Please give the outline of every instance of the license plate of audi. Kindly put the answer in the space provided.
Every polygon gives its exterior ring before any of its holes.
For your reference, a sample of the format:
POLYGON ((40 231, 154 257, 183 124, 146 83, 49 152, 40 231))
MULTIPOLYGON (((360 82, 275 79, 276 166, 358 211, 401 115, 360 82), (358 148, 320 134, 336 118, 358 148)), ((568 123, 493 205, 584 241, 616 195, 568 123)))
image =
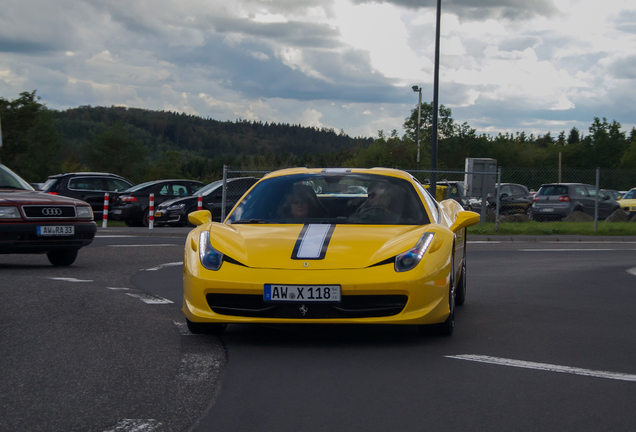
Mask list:
POLYGON ((340 285, 286 285, 264 284, 264 301, 279 302, 294 302, 305 303, 309 302, 336 303, 340 302, 341 298, 341 289, 340 285))
POLYGON ((74 235, 74 226, 37 226, 37 236, 67 236, 74 235))

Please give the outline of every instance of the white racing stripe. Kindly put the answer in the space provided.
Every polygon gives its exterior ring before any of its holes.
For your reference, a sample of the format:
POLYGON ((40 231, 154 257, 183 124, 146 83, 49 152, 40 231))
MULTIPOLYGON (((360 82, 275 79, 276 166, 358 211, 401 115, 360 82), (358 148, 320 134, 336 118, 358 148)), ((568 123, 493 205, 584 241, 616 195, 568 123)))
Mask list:
POLYGON ((61 281, 74 282, 93 282, 93 280, 83 280, 75 278, 54 277, 53 277, 48 278, 48 279, 61 281))
POLYGON ((603 371, 599 371, 572 367, 525 361, 478 355, 460 355, 456 356, 444 356, 448 358, 478 362, 498 365, 554 372, 565 373, 593 377, 625 381, 636 382, 636 375, 603 371))
POLYGON ((329 224, 309 224, 305 232, 296 256, 299 258, 319 258, 327 235, 331 227, 329 224))

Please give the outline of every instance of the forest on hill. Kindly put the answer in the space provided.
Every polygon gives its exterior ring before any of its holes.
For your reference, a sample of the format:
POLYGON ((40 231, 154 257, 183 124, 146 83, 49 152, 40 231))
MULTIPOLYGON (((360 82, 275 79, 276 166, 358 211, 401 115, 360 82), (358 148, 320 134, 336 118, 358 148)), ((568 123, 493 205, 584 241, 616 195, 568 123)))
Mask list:
MULTIPOLYGON (((395 128, 391 132, 379 131, 376 138, 349 137, 341 130, 245 120, 221 121, 179 113, 120 107, 98 107, 82 106, 62 111, 49 109, 33 91, 21 93, 19 98, 8 100, 0 97, 0 121, 3 145, 0 149, 0 161, 31 182, 43 182, 48 175, 76 171, 104 171, 119 174, 135 182, 163 178, 187 178, 209 181, 221 178, 223 164, 245 170, 268 170, 290 166, 327 167, 362 167, 381 166, 416 169, 416 155, 417 105, 400 126, 406 131, 401 137, 395 128)), ((487 157, 497 159, 499 166, 522 168, 555 168, 561 152, 563 168, 587 168, 636 169, 636 128, 628 134, 621 130, 620 123, 602 118, 594 118, 586 134, 574 128, 555 137, 548 133, 538 136, 518 132, 514 134, 480 135, 466 123, 459 124, 454 121, 451 110, 441 105, 439 113, 438 169, 462 169, 466 157, 487 157)), ((432 117, 432 103, 423 103, 420 129, 421 169, 430 169, 432 117)))

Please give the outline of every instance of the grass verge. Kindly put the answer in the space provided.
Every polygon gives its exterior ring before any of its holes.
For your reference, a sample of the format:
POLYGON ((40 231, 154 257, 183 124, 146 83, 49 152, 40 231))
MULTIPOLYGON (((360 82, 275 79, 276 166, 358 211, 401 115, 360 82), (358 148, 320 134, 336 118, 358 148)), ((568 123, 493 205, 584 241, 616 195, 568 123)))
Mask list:
POLYGON ((610 222, 598 221, 598 231, 594 230, 594 222, 540 222, 532 221, 522 223, 499 223, 498 231, 495 231, 495 222, 481 223, 468 228, 468 233, 478 235, 587 235, 610 236, 636 236, 636 222, 610 222))

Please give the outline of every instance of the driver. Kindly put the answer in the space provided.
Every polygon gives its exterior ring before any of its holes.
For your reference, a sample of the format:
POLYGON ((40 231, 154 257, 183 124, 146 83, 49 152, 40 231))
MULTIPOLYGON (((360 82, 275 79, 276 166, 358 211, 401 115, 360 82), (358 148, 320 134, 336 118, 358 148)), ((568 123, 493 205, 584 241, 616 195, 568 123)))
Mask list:
POLYGON ((383 182, 376 182, 371 185, 368 190, 367 196, 367 200, 364 206, 366 208, 384 208, 389 209, 391 201, 390 184, 383 182))

